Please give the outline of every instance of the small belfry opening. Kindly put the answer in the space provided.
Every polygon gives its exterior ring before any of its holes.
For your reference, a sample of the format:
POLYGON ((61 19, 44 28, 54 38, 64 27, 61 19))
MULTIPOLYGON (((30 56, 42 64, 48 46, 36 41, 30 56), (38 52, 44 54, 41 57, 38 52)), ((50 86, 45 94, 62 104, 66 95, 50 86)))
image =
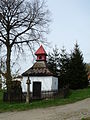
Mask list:
POLYGON ((39 56, 40 61, 42 58, 42 56, 39 56))

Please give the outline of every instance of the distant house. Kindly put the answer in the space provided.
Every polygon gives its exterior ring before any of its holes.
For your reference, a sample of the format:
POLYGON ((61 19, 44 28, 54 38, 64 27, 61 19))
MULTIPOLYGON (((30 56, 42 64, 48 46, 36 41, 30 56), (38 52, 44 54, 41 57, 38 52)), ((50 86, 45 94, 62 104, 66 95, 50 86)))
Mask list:
POLYGON ((2 87, 2 81, 0 81, 0 90, 2 87))
POLYGON ((58 90, 58 78, 49 70, 46 59, 47 54, 42 45, 41 45, 39 49, 37 50, 35 54, 37 57, 36 61, 33 66, 26 71, 21 75, 23 76, 22 83, 22 91, 24 92, 28 91, 27 90, 26 82, 28 77, 29 75, 29 79, 31 80, 30 88, 30 91, 34 93, 34 91, 38 92, 39 91, 53 91, 58 90))
POLYGON ((18 76, 13 78, 12 81, 20 81, 21 83, 22 79, 22 75, 18 75, 18 76))
POLYGON ((89 84, 90 86, 90 71, 88 74, 88 78, 89 84))
POLYGON ((88 80, 90 80, 90 71, 88 74, 88 80))

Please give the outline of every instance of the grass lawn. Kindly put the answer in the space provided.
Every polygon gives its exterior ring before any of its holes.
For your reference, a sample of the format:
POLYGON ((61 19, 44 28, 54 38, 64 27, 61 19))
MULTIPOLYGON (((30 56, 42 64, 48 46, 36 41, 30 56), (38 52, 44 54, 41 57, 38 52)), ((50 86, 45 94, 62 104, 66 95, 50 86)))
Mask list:
MULTIPOLYGON (((1 90, 0 93, 0 112, 13 111, 17 111, 30 109, 37 108, 43 108, 51 106, 55 106, 67 104, 76 102, 77 101, 82 100, 86 98, 89 98, 90 96, 90 87, 87 87, 89 88, 78 90, 71 90, 69 96, 68 94, 67 98, 63 99, 65 98, 60 99, 62 98, 50 99, 46 100, 42 100, 34 101, 29 104, 23 103, 13 103, 9 104, 11 103, 6 103, 2 101, 3 92, 1 90)), ((89 119, 84 119, 87 120, 89 119)))
POLYGON ((90 118, 82 118, 82 120, 90 120, 90 118))

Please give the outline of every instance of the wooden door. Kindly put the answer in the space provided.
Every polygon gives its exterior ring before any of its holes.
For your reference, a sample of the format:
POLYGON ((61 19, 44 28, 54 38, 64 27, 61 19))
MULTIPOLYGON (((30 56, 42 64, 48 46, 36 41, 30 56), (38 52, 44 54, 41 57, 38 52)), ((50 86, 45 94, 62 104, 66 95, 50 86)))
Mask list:
POLYGON ((33 98, 40 99, 41 99, 41 82, 33 82, 33 98))

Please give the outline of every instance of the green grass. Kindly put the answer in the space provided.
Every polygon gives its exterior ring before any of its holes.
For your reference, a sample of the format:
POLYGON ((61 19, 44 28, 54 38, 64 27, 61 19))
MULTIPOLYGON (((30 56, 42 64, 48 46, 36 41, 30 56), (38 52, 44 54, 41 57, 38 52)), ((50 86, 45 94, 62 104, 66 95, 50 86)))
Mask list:
POLYGON ((90 118, 83 118, 80 120, 90 120, 90 118))
POLYGON ((62 98, 50 99, 46 100, 42 100, 34 101, 29 104, 23 103, 12 103, 10 104, 11 103, 6 103, 2 101, 3 91, 0 91, 0 112, 13 111, 17 111, 30 109, 39 108, 43 108, 53 106, 63 105, 76 102, 77 101, 82 100, 86 98, 89 98, 90 96, 90 86, 89 88, 78 90, 71 90, 68 96, 66 97, 68 98, 63 99, 65 98, 60 99, 62 98))

